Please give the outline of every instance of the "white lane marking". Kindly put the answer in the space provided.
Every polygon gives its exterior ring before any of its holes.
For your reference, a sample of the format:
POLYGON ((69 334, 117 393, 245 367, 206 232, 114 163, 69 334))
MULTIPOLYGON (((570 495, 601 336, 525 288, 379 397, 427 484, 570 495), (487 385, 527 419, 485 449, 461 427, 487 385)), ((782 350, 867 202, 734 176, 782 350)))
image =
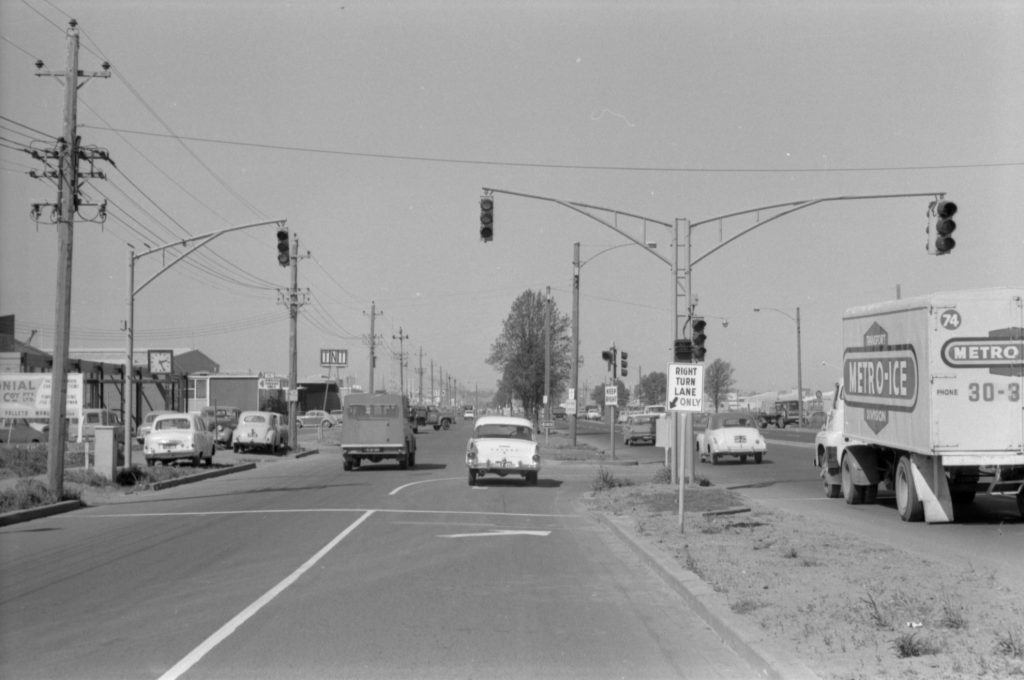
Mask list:
POLYGON ((368 510, 291 574, 238 614, 209 637, 161 676, 159 680, 174 680, 186 672, 208 653, 227 638, 240 626, 291 585, 365 521, 374 514, 374 510, 368 510))
POLYGON ((390 492, 389 495, 393 496, 405 489, 416 485, 433 482, 448 481, 456 481, 466 479, 463 477, 458 477, 456 478, 447 478, 429 479, 412 482, 397 487, 390 492))
POLYGON ((437 537, 446 538, 492 537, 499 536, 507 536, 522 535, 546 537, 550 535, 551 531, 537 530, 495 530, 486 532, 440 535, 437 537))
POLYGON ((302 508, 298 509, 263 509, 239 511, 191 511, 156 513, 90 514, 68 513, 55 516, 51 519, 62 520, 122 519, 146 517, 156 518, 167 517, 199 517, 225 515, 249 515, 307 513, 393 513, 399 514, 446 515, 532 517, 576 518, 582 515, 576 514, 510 513, 506 512, 482 511, 432 510, 377 508, 302 508))

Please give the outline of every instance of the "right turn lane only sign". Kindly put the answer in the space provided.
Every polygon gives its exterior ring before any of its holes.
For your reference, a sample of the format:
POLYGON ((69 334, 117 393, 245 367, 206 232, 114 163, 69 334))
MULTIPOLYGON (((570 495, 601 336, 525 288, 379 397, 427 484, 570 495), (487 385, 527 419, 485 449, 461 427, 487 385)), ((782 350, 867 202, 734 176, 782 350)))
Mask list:
POLYGON ((704 368, 703 364, 679 363, 669 364, 667 387, 667 402, 669 411, 698 412, 703 411, 704 377, 704 368))

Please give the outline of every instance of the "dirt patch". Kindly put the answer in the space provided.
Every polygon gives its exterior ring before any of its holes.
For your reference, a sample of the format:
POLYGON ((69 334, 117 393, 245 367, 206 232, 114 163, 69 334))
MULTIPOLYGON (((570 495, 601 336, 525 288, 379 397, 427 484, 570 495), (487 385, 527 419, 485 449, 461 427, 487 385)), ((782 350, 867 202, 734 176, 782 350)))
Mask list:
POLYGON ((652 550, 662 551, 726 596, 732 611, 753 621, 767 636, 822 677, 831 680, 901 679, 1024 678, 1024 584, 1002 582, 982 567, 963 569, 924 560, 852 533, 808 526, 804 517, 752 504, 738 493, 715 487, 688 486, 685 490, 685 534, 679 533, 677 486, 643 481, 639 471, 632 483, 589 492, 583 502, 593 511, 631 517, 638 537, 652 550), (744 505, 750 512, 733 512, 744 505))

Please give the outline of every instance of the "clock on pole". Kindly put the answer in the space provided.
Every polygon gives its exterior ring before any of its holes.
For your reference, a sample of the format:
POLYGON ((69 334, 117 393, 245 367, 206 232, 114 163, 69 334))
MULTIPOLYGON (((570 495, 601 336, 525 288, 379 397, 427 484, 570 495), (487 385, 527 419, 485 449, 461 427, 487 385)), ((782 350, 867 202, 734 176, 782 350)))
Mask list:
POLYGON ((147 357, 147 361, 149 372, 153 374, 168 374, 172 372, 174 355, 173 350, 148 350, 147 357))

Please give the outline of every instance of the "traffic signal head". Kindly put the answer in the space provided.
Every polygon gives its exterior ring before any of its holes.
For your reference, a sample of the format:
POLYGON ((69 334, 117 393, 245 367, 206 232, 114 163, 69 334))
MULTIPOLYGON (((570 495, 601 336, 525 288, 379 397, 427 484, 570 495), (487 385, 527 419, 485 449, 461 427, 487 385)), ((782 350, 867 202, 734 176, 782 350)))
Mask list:
POLYGON ((693 355, 694 361, 703 361, 706 353, 705 343, 706 341, 706 335, 704 331, 706 327, 706 320, 700 317, 694 317, 692 323, 693 335, 692 333, 693 355))
POLYGON ((608 370, 614 370, 616 361, 616 350, 613 346, 611 349, 602 351, 602 358, 606 361, 608 370))
POLYGON ((290 262, 289 247, 289 230, 285 227, 279 227, 276 233, 277 237, 277 249, 278 253, 277 258, 280 266, 285 267, 289 266, 290 262))
POLYGON ((936 235, 934 243, 936 255, 948 254, 957 244, 951 235, 956 228, 956 222, 951 218, 957 213, 957 205, 951 201, 940 200, 934 203, 935 227, 936 235))
POLYGON ((494 204, 492 196, 484 196, 480 198, 480 238, 485 242, 490 242, 493 238, 493 222, 494 204))
POLYGON ((692 341, 688 339, 676 339, 674 343, 674 361, 677 363, 690 363, 693 359, 693 350, 692 341))
POLYGON ((628 372, 628 353, 624 351, 620 353, 620 370, 619 374, 623 377, 627 376, 628 372))

